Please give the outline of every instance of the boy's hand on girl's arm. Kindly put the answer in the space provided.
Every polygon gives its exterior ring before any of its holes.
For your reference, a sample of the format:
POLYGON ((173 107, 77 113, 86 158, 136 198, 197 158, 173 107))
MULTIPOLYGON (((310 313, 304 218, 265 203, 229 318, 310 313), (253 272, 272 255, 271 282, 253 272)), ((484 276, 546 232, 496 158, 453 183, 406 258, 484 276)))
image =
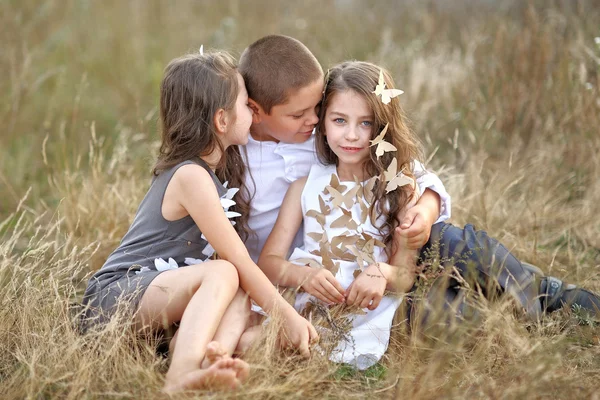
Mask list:
POLYGON ((433 224, 429 215, 429 210, 424 206, 418 204, 406 211, 406 213, 400 225, 394 230, 394 239, 397 245, 396 249, 405 249, 416 250, 421 248, 428 242, 431 231, 431 228, 433 224))
POLYGON ((350 306, 357 306, 361 308, 368 308, 369 310, 373 310, 377 308, 384 294, 387 284, 387 280, 378 264, 371 264, 364 270, 357 277, 350 285, 347 290, 346 304, 350 306))
POLYGON ((301 279, 298 285, 308 293, 329 304, 343 303, 346 300, 344 296, 346 292, 342 287, 333 274, 328 270, 324 268, 299 267, 302 274, 301 279))
POLYGON ((415 205, 407 210, 400 224, 394 231, 394 239, 397 245, 396 249, 402 248, 404 249, 417 250, 423 247, 429 239, 432 226, 439 217, 440 211, 440 198, 438 194, 430 189, 426 189, 415 205))
POLYGON ((280 332, 280 344, 284 347, 292 347, 298 350, 303 357, 308 358, 310 357, 310 345, 319 341, 319 337, 315 329, 311 323, 301 316, 290 306, 290 309, 285 310, 283 314, 283 324, 282 329, 280 332))

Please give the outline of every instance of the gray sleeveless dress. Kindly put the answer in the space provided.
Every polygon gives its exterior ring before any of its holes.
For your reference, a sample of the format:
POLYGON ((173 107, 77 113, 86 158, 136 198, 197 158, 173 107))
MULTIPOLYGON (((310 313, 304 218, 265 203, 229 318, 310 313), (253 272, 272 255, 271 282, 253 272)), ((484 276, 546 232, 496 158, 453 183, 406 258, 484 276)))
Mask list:
POLYGON ((186 164, 197 164, 207 169, 215 184, 221 198, 227 191, 211 169, 199 157, 179 164, 153 178, 151 186, 140 205, 131 226, 118 247, 109 257, 101 269, 90 278, 83 299, 84 311, 82 315, 81 327, 83 331, 94 325, 106 323, 117 309, 117 305, 126 307, 125 313, 134 313, 137 309, 141 298, 148 286, 161 272, 156 269, 154 260, 160 258, 167 260, 172 257, 180 267, 185 265, 185 258, 193 258, 205 261, 208 257, 202 253, 208 242, 201 238, 202 234, 190 215, 175 221, 166 221, 162 215, 162 202, 167 186, 177 169, 186 164))

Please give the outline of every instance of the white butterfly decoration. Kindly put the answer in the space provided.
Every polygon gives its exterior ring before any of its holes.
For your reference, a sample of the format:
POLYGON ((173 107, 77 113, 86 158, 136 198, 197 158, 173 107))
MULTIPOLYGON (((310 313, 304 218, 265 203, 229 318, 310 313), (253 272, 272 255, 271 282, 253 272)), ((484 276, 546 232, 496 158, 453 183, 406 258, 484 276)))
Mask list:
POLYGON ((385 89, 385 83, 382 69, 380 69, 380 73, 378 83, 373 93, 377 96, 381 96, 382 104, 389 104, 392 98, 394 98, 404 93, 401 89, 385 89))
MULTIPOLYGON (((169 258, 167 262, 162 258, 157 258, 154 260, 154 264, 157 271, 162 271, 171 270, 179 268, 179 266, 176 261, 172 258, 169 258)), ((152 270, 148 267, 145 266, 140 269, 140 271, 136 271, 136 274, 147 272, 152 270)))
MULTIPOLYGON (((157 258, 153 261, 157 271, 164 271, 171 270, 179 268, 178 264, 173 258, 169 258, 167 262, 162 258, 157 258)), ((187 257, 184 259, 184 263, 189 266, 190 265, 194 265, 202 263, 203 261, 199 259, 191 258, 187 257)), ((151 271, 149 267, 143 266, 140 271, 136 271, 136 274, 145 273, 143 272, 151 271)))
MULTIPOLYGON (((241 214, 237 212, 232 211, 228 211, 230 207, 234 206, 237 203, 231 199, 235 196, 234 195, 239 191, 239 188, 229 188, 225 194, 221 197, 220 202, 223 208, 228 219, 230 219, 241 216, 241 214)), ((204 255, 210 258, 215 252, 214 248, 208 242, 202 252, 204 255)), ((228 182, 226 182, 222 185, 227 189, 228 182)), ((205 234, 202 234, 201 238, 206 240, 205 234)), ((235 221, 229 221, 234 225, 235 225, 235 221)))

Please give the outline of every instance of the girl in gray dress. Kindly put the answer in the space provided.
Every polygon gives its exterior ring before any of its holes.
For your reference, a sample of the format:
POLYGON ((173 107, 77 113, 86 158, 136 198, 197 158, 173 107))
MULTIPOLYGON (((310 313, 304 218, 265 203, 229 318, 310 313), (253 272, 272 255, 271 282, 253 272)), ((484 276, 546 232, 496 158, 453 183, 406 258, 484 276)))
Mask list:
POLYGON ((245 361, 230 358, 245 330, 249 311, 248 296, 269 313, 276 310, 283 319, 280 341, 300 350, 305 355, 309 356, 309 342, 319 339, 312 325, 298 314, 281 296, 263 273, 251 259, 240 237, 247 235, 247 203, 235 195, 238 189, 244 191, 244 166, 237 146, 246 144, 252 117, 245 86, 232 58, 224 52, 192 54, 173 60, 166 68, 160 91, 160 116, 162 128, 162 142, 150 189, 144 198, 128 231, 118 247, 108 258, 104 266, 90 279, 83 300, 85 307, 84 329, 101 325, 118 313, 130 317, 138 330, 161 330, 178 323, 178 330, 171 342, 171 362, 166 378, 164 390, 168 392, 204 387, 216 383, 222 386, 235 387, 248 375, 248 366, 245 361), (216 250, 220 259, 211 257, 216 250))

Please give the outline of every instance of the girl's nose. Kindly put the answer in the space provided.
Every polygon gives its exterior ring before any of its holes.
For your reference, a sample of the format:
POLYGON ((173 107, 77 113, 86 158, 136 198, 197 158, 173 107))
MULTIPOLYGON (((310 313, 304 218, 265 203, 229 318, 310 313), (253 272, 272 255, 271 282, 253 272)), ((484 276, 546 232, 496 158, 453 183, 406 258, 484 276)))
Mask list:
POLYGON ((346 139, 352 141, 358 140, 359 137, 357 132, 356 130, 357 128, 353 126, 349 126, 347 130, 346 131, 346 139))

